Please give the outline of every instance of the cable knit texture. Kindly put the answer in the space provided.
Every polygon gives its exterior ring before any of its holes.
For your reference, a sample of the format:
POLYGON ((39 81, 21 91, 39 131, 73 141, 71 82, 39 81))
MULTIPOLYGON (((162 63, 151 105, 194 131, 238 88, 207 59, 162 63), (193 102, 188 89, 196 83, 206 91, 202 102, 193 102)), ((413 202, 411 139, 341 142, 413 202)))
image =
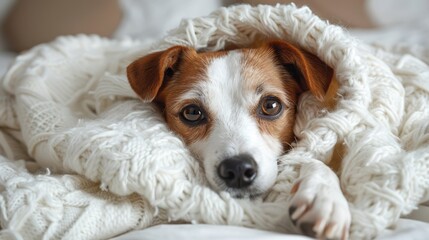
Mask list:
POLYGON ((359 43, 341 28, 321 20, 307 8, 297 8, 293 5, 263 6, 254 7, 240 5, 219 9, 208 16, 184 21, 163 39, 154 43, 148 43, 141 40, 110 40, 92 36, 62 37, 51 43, 38 46, 18 57, 1 82, 0 95, 0 232, 1 239, 96 239, 112 237, 130 230, 173 221, 237 225, 284 232, 295 231, 287 223, 287 203, 293 182, 298 176, 302 164, 313 161, 325 161, 327 154, 338 142, 343 143, 346 151, 340 176, 341 186, 349 202, 353 219, 350 231, 352 239, 365 239, 375 237, 384 229, 397 221, 400 216, 413 210, 428 192, 429 184, 429 69, 426 64, 411 56, 391 53, 359 43), (334 69, 339 85, 337 107, 332 111, 324 110, 315 98, 304 93, 299 101, 297 122, 294 131, 299 140, 290 152, 280 158, 278 179, 270 192, 262 199, 233 199, 228 194, 214 192, 208 186, 199 165, 186 148, 183 142, 168 129, 161 115, 154 106, 140 102, 128 84, 124 69, 133 60, 152 51, 162 50, 175 45, 184 45, 211 51, 219 50, 232 45, 243 47, 267 38, 286 39, 317 55, 334 69))

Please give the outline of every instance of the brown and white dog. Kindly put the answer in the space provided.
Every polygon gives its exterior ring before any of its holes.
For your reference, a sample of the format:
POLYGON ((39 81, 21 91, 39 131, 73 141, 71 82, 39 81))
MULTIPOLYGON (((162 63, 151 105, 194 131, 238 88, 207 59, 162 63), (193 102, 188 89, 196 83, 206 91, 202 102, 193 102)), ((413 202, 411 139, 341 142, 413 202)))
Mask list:
MULTIPOLYGON (((258 47, 215 52, 197 52, 192 48, 177 46, 142 57, 128 66, 127 73, 131 87, 143 101, 156 103, 164 114, 168 126, 184 140, 191 151, 202 163, 207 178, 212 188, 218 191, 226 191, 235 197, 257 197, 271 188, 277 176, 278 158, 287 151, 294 140, 293 129, 298 98, 302 92, 309 91, 319 99, 323 99, 332 79, 333 71, 317 57, 287 42, 281 41, 270 41, 258 47)), ((346 238, 350 221, 350 215, 347 203, 342 193, 335 173, 320 161, 302 167, 299 179, 293 187, 294 196, 291 201, 289 212, 291 220, 299 227, 304 234, 325 238, 346 238)))

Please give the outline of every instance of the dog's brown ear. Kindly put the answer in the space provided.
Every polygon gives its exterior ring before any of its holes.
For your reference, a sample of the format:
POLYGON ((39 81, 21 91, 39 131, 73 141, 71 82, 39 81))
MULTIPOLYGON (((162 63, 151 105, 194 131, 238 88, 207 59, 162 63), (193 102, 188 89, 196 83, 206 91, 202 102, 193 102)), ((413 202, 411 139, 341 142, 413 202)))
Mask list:
POLYGON ((273 41, 267 44, 275 51, 276 56, 282 65, 288 71, 297 78, 298 84, 303 91, 309 90, 318 100, 322 101, 329 87, 334 71, 316 56, 285 41, 273 41))
POLYGON ((132 88, 140 97, 144 101, 150 102, 153 101, 159 92, 163 84, 171 78, 178 69, 183 52, 188 48, 180 46, 175 46, 163 51, 152 53, 136 60, 127 67, 127 77, 132 88))

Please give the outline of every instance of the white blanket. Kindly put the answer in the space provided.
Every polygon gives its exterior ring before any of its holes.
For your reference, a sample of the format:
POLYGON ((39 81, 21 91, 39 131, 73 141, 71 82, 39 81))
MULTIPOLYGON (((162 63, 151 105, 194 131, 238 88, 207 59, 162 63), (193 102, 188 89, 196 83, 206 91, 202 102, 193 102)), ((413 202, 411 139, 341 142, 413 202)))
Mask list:
POLYGON ((287 224, 287 202, 291 185, 298 175, 300 167, 308 162, 326 159, 327 151, 342 141, 347 149, 341 174, 341 184, 349 202, 353 217, 351 236, 356 239, 376 236, 385 228, 398 220, 399 216, 413 210, 423 198, 429 186, 429 152, 427 148, 429 125, 429 111, 426 107, 429 100, 429 67, 412 56, 392 54, 358 43, 340 28, 323 22, 306 9, 289 5, 273 7, 263 6, 258 7, 240 6, 220 9, 207 17, 184 21, 164 39, 152 45, 139 41, 116 41, 84 36, 58 38, 55 42, 37 47, 18 57, 2 81, 0 97, 0 158, 0 211, 1 237, 16 239, 62 238, 70 239, 106 238, 134 229, 175 221, 238 225, 282 232, 293 231, 287 224), (323 109, 311 95, 301 97, 295 133, 299 139, 294 149, 280 159, 280 170, 276 184, 266 197, 252 201, 232 199, 227 193, 217 193, 208 188, 197 161, 190 154, 180 139, 168 130, 162 117, 152 105, 141 103, 129 87, 124 72, 125 66, 138 56, 177 44, 218 51, 229 44, 245 47, 262 38, 278 38, 291 40, 317 55, 334 69, 340 85, 337 108, 330 113, 323 109))

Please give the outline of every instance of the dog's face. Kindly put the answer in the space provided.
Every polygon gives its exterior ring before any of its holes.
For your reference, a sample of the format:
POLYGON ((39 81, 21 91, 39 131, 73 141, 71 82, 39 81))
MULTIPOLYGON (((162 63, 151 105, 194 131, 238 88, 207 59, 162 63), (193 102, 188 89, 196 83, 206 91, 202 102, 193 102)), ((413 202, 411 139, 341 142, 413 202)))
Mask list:
POLYGON ((145 101, 155 101, 164 113, 167 123, 172 130, 181 136, 195 156, 201 160, 208 180, 212 187, 219 191, 227 191, 236 197, 252 197, 262 194, 272 186, 277 176, 277 158, 287 149, 294 138, 293 131, 296 104, 299 94, 304 91, 309 90, 319 98, 323 98, 333 71, 316 57, 285 42, 276 41, 264 45, 258 48, 206 53, 198 53, 193 49, 179 46, 145 56, 132 63, 126 71, 132 88, 145 101))

